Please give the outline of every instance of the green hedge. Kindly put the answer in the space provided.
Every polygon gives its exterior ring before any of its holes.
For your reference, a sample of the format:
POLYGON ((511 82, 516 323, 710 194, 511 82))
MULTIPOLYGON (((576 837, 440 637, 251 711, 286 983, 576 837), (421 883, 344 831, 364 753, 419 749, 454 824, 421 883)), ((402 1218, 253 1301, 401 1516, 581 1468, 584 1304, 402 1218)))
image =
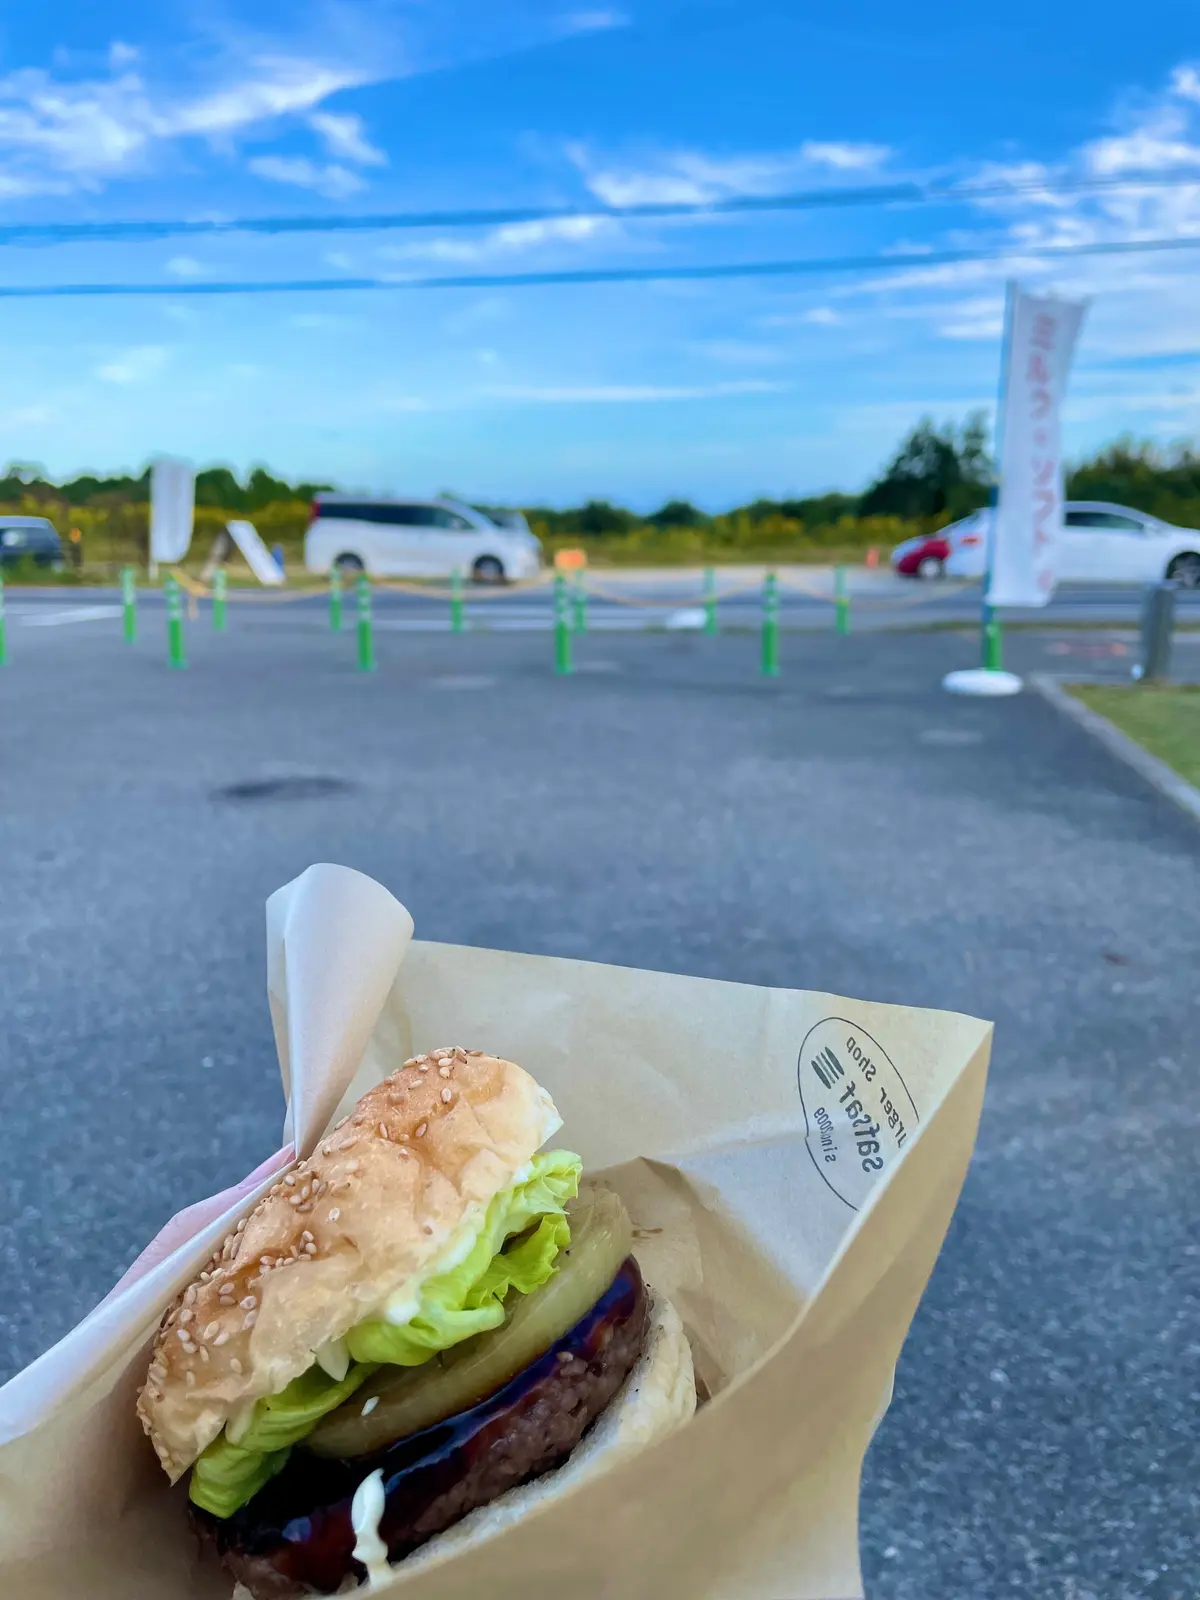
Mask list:
MULTIPOLYGON (((719 564, 742 562, 808 562, 861 560, 873 546, 885 562, 892 547, 904 539, 942 526, 948 518, 916 519, 842 516, 825 522, 808 523, 780 515, 752 516, 744 512, 712 519, 701 526, 663 527, 646 523, 610 533, 585 536, 551 535, 542 521, 532 523, 550 558, 560 548, 584 548, 592 566, 719 564)), ((72 528, 81 531, 83 560, 90 567, 147 564, 149 508, 145 503, 118 503, 106 506, 73 506, 39 497, 0 505, 0 513, 48 516, 65 540, 72 528)), ((302 567, 304 534, 309 516, 309 502, 297 500, 266 505, 250 518, 267 546, 282 545, 288 566, 295 572, 302 567)), ((194 571, 204 564, 215 535, 239 512, 197 505, 193 542, 186 566, 194 571)))

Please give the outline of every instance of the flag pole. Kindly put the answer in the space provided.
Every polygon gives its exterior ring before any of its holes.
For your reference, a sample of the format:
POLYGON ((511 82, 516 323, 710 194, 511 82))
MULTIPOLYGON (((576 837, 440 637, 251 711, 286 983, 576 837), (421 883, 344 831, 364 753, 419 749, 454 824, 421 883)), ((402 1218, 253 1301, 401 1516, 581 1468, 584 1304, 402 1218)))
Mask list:
POLYGON ((981 606, 981 665, 985 670, 998 671, 1002 666, 1001 624, 988 600, 991 583, 996 524, 1001 486, 1000 479, 1003 457, 1003 441, 1012 333, 1014 279, 1006 280, 1004 320, 1001 347, 996 419, 994 434, 995 471, 989 494, 989 515, 987 527, 987 548, 981 606))

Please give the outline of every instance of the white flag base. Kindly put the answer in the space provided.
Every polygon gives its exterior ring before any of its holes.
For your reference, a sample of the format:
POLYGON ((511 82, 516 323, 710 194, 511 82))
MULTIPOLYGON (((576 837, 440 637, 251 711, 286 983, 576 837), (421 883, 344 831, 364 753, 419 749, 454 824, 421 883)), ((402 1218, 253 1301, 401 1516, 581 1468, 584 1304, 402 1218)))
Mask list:
POLYGON ((976 668, 951 671, 942 680, 942 688, 950 693, 988 697, 1010 696, 1021 692, 1023 685, 1020 677, 1006 671, 976 668))
POLYGON ((669 630, 699 630, 705 627, 707 619, 706 611, 702 608, 682 608, 674 611, 668 615, 665 621, 665 627, 669 630))

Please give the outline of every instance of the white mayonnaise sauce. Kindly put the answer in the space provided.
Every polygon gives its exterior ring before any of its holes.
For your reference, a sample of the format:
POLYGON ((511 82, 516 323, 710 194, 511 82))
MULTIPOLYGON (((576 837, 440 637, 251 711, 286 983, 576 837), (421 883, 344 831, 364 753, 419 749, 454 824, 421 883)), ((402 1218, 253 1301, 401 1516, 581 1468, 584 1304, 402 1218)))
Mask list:
POLYGON ((379 1524, 385 1505, 382 1470, 376 1470, 359 1484, 352 1501, 352 1525, 355 1535, 353 1557, 366 1568, 369 1588, 384 1584, 388 1580, 390 1573, 387 1548, 379 1533, 379 1524))

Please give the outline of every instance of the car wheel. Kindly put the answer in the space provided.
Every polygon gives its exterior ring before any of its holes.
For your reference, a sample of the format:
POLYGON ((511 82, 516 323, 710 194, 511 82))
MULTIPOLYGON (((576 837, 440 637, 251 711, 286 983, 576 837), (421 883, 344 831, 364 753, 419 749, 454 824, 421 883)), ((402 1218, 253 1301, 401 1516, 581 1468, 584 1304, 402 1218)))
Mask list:
POLYGON ((478 583, 495 585, 505 582, 505 574, 503 566, 500 560, 492 556, 482 556, 475 561, 472 571, 473 579, 478 583))
POLYGON ((944 561, 940 558, 928 556, 921 559, 916 568, 916 575, 923 580, 937 579, 944 576, 944 561))
POLYGON ((363 559, 355 553, 345 552, 335 558, 333 565, 341 574, 356 574, 365 571, 363 559))
POLYGON ((1186 552, 1175 557, 1168 567, 1167 577, 1177 582, 1182 587, 1191 589, 1200 588, 1200 553, 1186 552))

